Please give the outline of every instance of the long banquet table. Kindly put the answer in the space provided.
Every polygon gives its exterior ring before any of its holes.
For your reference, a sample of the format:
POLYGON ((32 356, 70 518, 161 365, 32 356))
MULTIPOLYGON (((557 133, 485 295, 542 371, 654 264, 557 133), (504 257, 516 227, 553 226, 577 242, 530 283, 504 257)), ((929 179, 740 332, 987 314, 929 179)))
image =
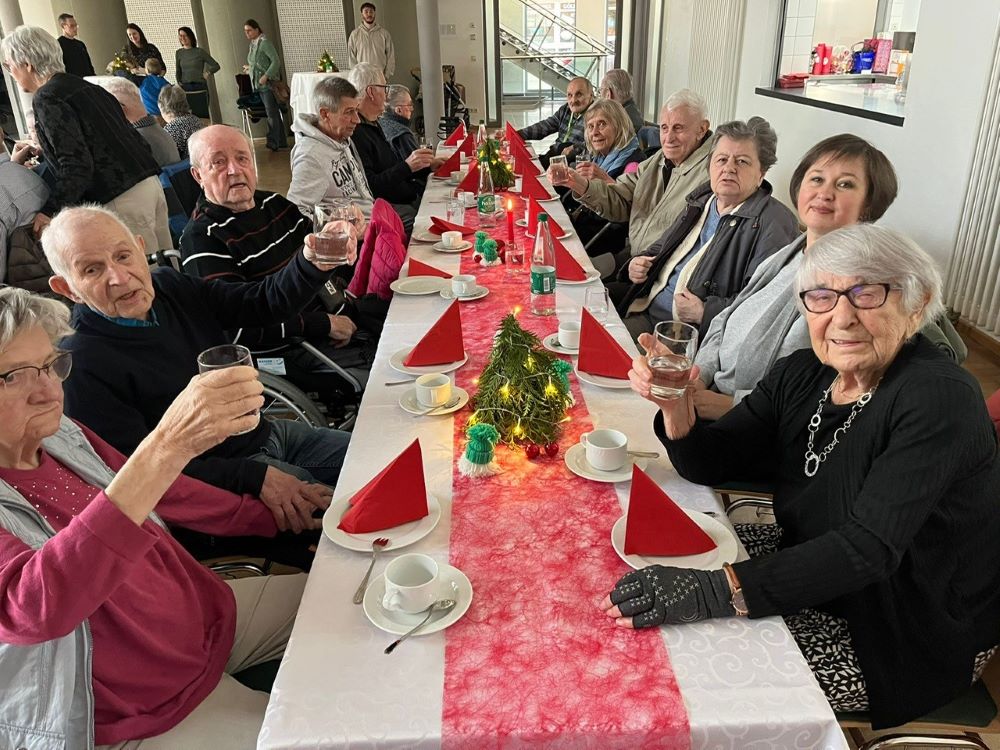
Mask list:
MULTIPOLYGON (((608 716, 609 721, 571 730, 548 702, 519 694, 523 714, 517 731, 490 725, 490 711, 484 711, 471 735, 453 736, 443 716, 450 681, 446 679, 446 646, 450 637, 470 648, 470 641, 460 639, 462 627, 490 628, 480 615, 488 602, 475 598, 489 588, 489 571, 470 578, 475 593, 469 613, 447 630, 409 640, 389 657, 382 650, 395 637, 373 626, 351 598, 368 564, 369 555, 346 550, 322 538, 288 646, 273 689, 257 747, 267 750, 355 748, 560 747, 564 748, 675 747, 679 744, 649 734, 637 741, 610 728, 629 724, 630 717, 608 716)), ((691 748, 845 748, 845 741, 833 714, 781 618, 746 620, 735 617, 658 630, 670 661, 663 666, 664 679, 675 678, 686 709, 691 748)), ((427 489, 441 501, 442 520, 426 538, 400 552, 421 552, 448 563, 454 522, 451 516, 456 453, 454 420, 468 419, 467 408, 451 416, 424 418, 405 413, 397 403, 404 387, 383 387, 381 383, 406 378, 389 366, 389 357, 402 347, 414 344, 450 303, 439 296, 396 296, 393 300, 335 496, 342 497, 362 486, 416 438, 421 440, 427 489)), ((613 427, 629 434, 631 449, 659 451, 662 457, 650 463, 646 472, 680 504, 691 509, 718 512, 722 507, 712 490, 686 482, 673 471, 651 429, 654 406, 628 391, 578 384, 593 425, 613 427)), ((428 227, 431 214, 444 216, 448 183, 430 181, 416 223, 417 230, 428 227)), ((579 317, 587 285, 567 286, 557 286, 557 314, 560 319, 579 317)), ((452 273, 458 272, 461 256, 437 253, 429 245, 413 242, 409 255, 452 273)), ((635 349, 612 309, 608 329, 630 352, 635 349)), ((563 243, 586 268, 591 266, 575 235, 563 243)), ((560 203, 543 204, 565 228, 571 225, 560 203)), ((544 598, 555 581, 524 590, 522 596, 544 598)), ((501 674, 499 680, 516 693, 521 674, 501 674)), ((622 509, 627 505, 629 483, 613 485, 622 509)), ((373 574, 377 577, 396 553, 390 549, 383 554, 373 574)), ((595 592, 607 592, 617 578, 590 582, 595 592)), ((463 322, 476 315, 476 301, 462 305, 463 322)), ((512 540, 493 540, 516 556, 520 549, 512 540)), ((613 629, 608 637, 639 638, 641 634, 613 629)), ((479 281, 488 287, 491 275, 505 270, 482 271, 479 281)), ((546 628, 547 622, 524 621, 524 629, 546 628)), ((568 674, 562 691, 574 691, 574 675, 568 674)), ((610 549, 610 528, 597 530, 610 549)), ((471 361, 464 366, 478 373, 483 361, 471 361)), ((530 553, 523 551, 522 566, 534 565, 530 553)), ((527 273, 523 273, 524 304, 527 309, 527 273)), ((503 222, 492 234, 506 239, 503 222)), ((504 687, 498 684, 496 700, 503 700, 504 687)), ((467 212, 467 223, 476 221, 474 211, 467 212)), ((518 199, 515 215, 524 214, 518 199)), ((616 576, 628 571, 623 562, 616 576)), ((603 679, 617 680, 613 671, 603 679)), ((572 534, 566 542, 572 554, 572 534)))

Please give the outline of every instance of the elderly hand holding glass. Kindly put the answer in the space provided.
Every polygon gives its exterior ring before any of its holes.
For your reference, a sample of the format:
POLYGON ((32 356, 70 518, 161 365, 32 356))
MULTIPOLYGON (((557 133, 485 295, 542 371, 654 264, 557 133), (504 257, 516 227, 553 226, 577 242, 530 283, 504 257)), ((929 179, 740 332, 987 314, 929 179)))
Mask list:
POLYGON ((306 236, 304 243, 304 257, 320 270, 328 271, 345 264, 353 264, 357 258, 358 233, 351 222, 340 219, 325 221, 326 213, 320 213, 321 206, 317 206, 317 232, 306 236))
POLYGON ((679 321, 665 321, 657 324, 654 334, 645 333, 640 335, 638 342, 646 354, 633 360, 629 378, 632 389, 661 408, 668 437, 677 439, 687 434, 696 421, 695 408, 692 396, 693 389, 697 388, 699 369, 692 364, 697 346, 698 332, 694 327, 679 321))

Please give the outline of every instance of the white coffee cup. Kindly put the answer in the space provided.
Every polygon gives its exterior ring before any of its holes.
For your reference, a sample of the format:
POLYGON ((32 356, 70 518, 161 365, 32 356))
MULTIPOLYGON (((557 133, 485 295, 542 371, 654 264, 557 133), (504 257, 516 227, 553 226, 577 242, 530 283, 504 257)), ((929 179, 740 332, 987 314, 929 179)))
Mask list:
POLYGON ((468 191, 462 191, 462 197, 465 207, 467 208, 476 206, 476 196, 474 192, 468 191))
POLYGON ((452 276, 451 288, 454 295, 459 297, 471 295, 476 292, 477 286, 476 278, 474 275, 462 274, 452 276))
POLYGON ((442 244, 447 248, 454 248, 461 244, 462 240, 462 233, 459 231, 446 231, 441 234, 442 240, 442 244))
POLYGON ((558 329, 558 342, 561 347, 574 350, 579 348, 580 340, 581 324, 576 321, 561 322, 558 329))
POLYGON ((627 436, 622 432, 611 429, 598 429, 581 435, 580 442, 584 445, 587 462, 595 469, 603 471, 615 471, 624 466, 627 460, 627 436))
POLYGON ((462 152, 460 156, 460 164, 465 165, 469 164, 470 160, 470 156, 466 153, 462 152))
POLYGON ((382 602, 383 609, 414 614, 424 611, 437 601, 439 592, 439 568, 435 560, 426 555, 417 553, 408 553, 400 556, 390 562, 385 569, 385 592, 382 602))
POLYGON ((450 378, 445 374, 436 373, 419 376, 415 381, 416 400, 423 407, 435 407, 444 405, 450 399, 452 386, 450 378))

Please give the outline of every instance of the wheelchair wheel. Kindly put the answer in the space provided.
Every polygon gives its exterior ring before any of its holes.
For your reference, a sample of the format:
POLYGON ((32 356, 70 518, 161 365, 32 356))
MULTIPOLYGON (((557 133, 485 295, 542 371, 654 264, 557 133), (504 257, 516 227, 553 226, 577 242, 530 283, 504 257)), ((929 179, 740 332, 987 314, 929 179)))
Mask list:
POLYGON ((259 376, 264 388, 265 404, 261 412, 266 416, 277 418, 292 419, 300 421, 314 427, 328 427, 328 421, 314 401, 303 391, 288 381, 278 376, 259 370, 259 376))

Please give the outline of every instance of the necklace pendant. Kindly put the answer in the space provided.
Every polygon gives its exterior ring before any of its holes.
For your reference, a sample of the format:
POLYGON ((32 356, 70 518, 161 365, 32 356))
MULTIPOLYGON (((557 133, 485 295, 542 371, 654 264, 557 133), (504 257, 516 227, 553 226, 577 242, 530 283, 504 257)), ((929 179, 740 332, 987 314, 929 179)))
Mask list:
POLYGON ((804 472, 807 477, 813 477, 817 472, 820 465, 820 458, 815 452, 811 452, 806 455, 805 460, 804 472))

